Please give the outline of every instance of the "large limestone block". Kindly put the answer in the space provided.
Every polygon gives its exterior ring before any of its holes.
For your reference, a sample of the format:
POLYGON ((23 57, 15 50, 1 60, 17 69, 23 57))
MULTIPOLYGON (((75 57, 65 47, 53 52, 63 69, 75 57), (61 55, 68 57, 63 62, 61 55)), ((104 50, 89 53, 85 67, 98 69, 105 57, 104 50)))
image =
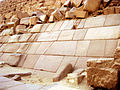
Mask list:
POLYGON ((87 52, 89 47, 90 41, 78 41, 77 46, 77 47, 75 55, 78 56, 87 56, 87 52))
POLYGON ((36 32, 40 32, 43 25, 44 24, 38 24, 34 26, 30 32, 35 33, 36 32))
POLYGON ((30 25, 36 25, 37 21, 38 21, 38 17, 37 16, 33 16, 31 17, 30 17, 29 21, 30 25))
POLYGON ((10 29, 6 29, 3 31, 1 33, 2 36, 11 35, 15 34, 14 33, 14 29, 12 28, 10 29))
POLYGON ((120 26, 112 26, 110 27, 104 27, 96 28, 92 28, 88 29, 87 33, 86 34, 85 39, 115 39, 119 38, 120 26))
POLYGON ((48 48, 47 52, 44 54, 58 55, 74 55, 76 50, 77 41, 71 41, 63 42, 65 41, 61 42, 55 42, 50 46, 52 47, 48 48))
POLYGON ((29 25, 29 23, 30 17, 24 17, 26 18, 22 18, 20 21, 20 24, 25 25, 29 25))
POLYGON ((24 25, 17 25, 16 28, 16 30, 15 30, 17 34, 22 33, 27 33, 28 32, 26 26, 24 25))
POLYGON ((11 35, 8 42, 10 43, 14 42, 18 42, 20 37, 20 35, 13 35, 12 37, 11 35))
POLYGON ((87 11, 92 12, 96 11, 99 7, 102 0, 85 0, 84 4, 84 8, 83 9, 87 11))
POLYGON ((75 31, 74 30, 70 30, 68 31, 63 31, 61 32, 59 37, 58 40, 72 40, 73 36, 75 31))
POLYGON ((67 74, 72 72, 73 70, 73 68, 71 64, 65 64, 60 67, 59 68, 57 72, 53 78, 53 82, 55 82, 59 81, 65 77, 66 75, 67 77, 67 74))
POLYGON ((108 68, 108 69, 103 68, 99 68, 91 67, 93 68, 88 68, 87 71, 87 83, 92 86, 95 87, 105 88, 110 89, 115 89, 118 82, 118 70, 114 69, 112 69, 108 68))
POLYGON ((85 24, 84 28, 85 26, 85 28, 98 27, 103 27, 106 17, 106 15, 101 15, 103 16, 91 17, 87 18, 85 24))
POLYGON ((53 56, 41 55, 37 62, 36 63, 34 67, 34 69, 42 70, 52 72, 56 72, 58 69, 62 61, 63 57, 64 56, 53 56), (41 64, 41 62, 42 62, 42 63, 41 64))

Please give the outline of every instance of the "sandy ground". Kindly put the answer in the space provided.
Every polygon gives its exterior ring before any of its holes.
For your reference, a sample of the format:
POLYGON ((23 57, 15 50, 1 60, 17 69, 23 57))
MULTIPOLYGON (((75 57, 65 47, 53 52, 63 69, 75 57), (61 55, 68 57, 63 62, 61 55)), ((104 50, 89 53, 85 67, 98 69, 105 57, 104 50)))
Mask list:
MULTIPOLYGON (((0 67, 0 74, 5 73, 15 73, 13 72, 18 73, 30 72, 33 74, 28 76, 24 76, 20 77, 23 79, 19 82, 21 82, 28 84, 41 85, 43 85, 47 86, 53 84, 52 80, 52 76, 53 77, 55 73, 41 71, 30 69, 23 68, 17 67, 12 67, 8 65, 4 65, 3 67, 0 67)), ((86 78, 82 81, 83 82, 76 86, 72 85, 71 85, 67 83, 66 82, 66 78, 65 78, 56 84, 58 85, 56 86, 55 86, 48 90, 57 90, 55 89, 59 90, 56 88, 59 88, 61 90, 63 87, 64 89, 62 90, 69 90, 70 88, 74 88, 76 90, 92 90, 92 88, 87 85, 87 81, 86 78)))

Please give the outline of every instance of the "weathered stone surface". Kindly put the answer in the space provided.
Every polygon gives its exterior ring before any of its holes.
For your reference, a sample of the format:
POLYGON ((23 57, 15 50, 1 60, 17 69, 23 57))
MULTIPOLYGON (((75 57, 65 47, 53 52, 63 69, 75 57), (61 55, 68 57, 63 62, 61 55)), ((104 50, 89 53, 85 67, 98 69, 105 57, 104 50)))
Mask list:
POLYGON ((57 20, 61 20, 63 16, 62 15, 60 11, 59 10, 56 10, 50 14, 53 15, 57 20))
POLYGON ((66 27, 69 22, 69 20, 65 20, 60 28, 60 30, 64 30, 65 26, 66 27))
POLYGON ((74 68, 75 70, 78 69, 86 69, 87 67, 87 60, 91 57, 79 57, 74 68))
POLYGON ((63 58, 63 56, 51 56, 41 55, 39 59, 35 65, 34 68, 35 69, 46 71, 52 72, 56 72, 58 69, 60 65, 63 58), (42 62, 42 63, 41 64, 41 62, 42 62))
POLYGON ((79 7, 82 2, 82 0, 73 0, 72 4, 74 5, 72 6, 79 7))
POLYGON ((29 23, 31 25, 36 25, 37 21, 38 21, 38 17, 36 16, 32 16, 31 18, 30 16, 29 23))
POLYGON ((73 40, 83 40, 87 32, 87 29, 78 29, 77 31, 76 29, 74 35, 73 40))
POLYGON ((7 44, 4 49, 3 52, 13 52, 14 53, 19 49, 20 45, 19 43, 13 43, 15 44, 10 43, 12 44, 7 44))
MULTIPOLYGON (((101 15, 103 16, 91 17, 87 18, 85 24, 84 28, 85 26, 85 28, 96 27, 102 27, 103 26, 105 21, 106 15, 101 15)), ((96 1, 97 1, 98 0, 96 0, 96 1)))
POLYGON ((40 43, 32 43, 30 44, 29 45, 29 46, 26 52, 28 54, 35 54, 36 51, 40 45, 40 43))
POLYGON ((53 54, 60 55, 74 55, 75 54, 76 46, 77 42, 75 41, 69 41, 65 42, 55 42, 51 45, 50 49, 49 47, 45 54, 50 54, 55 55, 53 54), (64 47, 64 49, 60 49, 63 48, 64 47))
POLYGON ((113 14, 115 13, 114 7, 108 7, 104 9, 104 15, 113 14))
POLYGON ((7 29, 2 31, 1 34, 3 36, 9 35, 13 35, 14 33, 14 29, 12 27, 11 29, 7 29))
POLYGON ((107 69, 103 68, 99 68, 91 67, 93 68, 88 68, 87 71, 87 83, 92 86, 95 87, 100 87, 110 89, 115 89, 118 82, 118 71, 115 69, 109 69, 111 68, 107 69))
POLYGON ((34 68, 34 66, 38 60, 39 59, 39 55, 27 55, 27 56, 23 65, 23 67, 28 68, 34 68))
POLYGON ((117 40, 107 40, 106 42, 105 55, 103 55, 109 57, 109 56, 113 57, 115 52, 115 50, 117 47, 117 40))
POLYGON ((95 41, 91 41, 89 47, 88 51, 87 56, 104 56, 105 44, 105 40, 93 40, 95 41), (98 48, 99 47, 101 48, 98 48))
POLYGON ((118 14, 120 13, 120 6, 116 7, 115 8, 115 13, 118 14))
POLYGON ((44 24, 38 24, 36 25, 32 28, 30 32, 35 33, 36 32, 40 32, 43 25, 44 24))
POLYGON ((16 28, 16 30, 15 30, 17 34, 22 33, 27 33, 28 32, 26 26, 24 25, 17 25, 16 28))
POLYGON ((62 26, 63 22, 64 21, 58 21, 60 22, 56 22, 55 26, 53 27, 52 31, 59 31, 61 26, 62 26))
POLYGON ((66 75, 67 77, 67 74, 72 72, 73 70, 72 65, 70 64, 64 64, 66 65, 62 65, 61 68, 60 66, 57 72, 53 78, 53 82, 55 82, 59 81, 65 77, 66 75))
POLYGON ((65 26, 64 30, 69 30, 74 29, 74 26, 75 20, 70 20, 68 24, 65 26))
POLYGON ((29 45, 28 43, 21 43, 19 49, 15 52, 20 53, 24 53, 27 49, 29 45))
POLYGON ((49 18, 49 21, 47 22, 53 23, 55 20, 55 18, 52 14, 49 18))
POLYGON ((10 55, 7 61, 8 64, 13 66, 17 66, 20 60, 21 54, 10 54, 10 55))
POLYGON ((91 67, 102 68, 111 68, 111 66, 112 66, 114 62, 114 58, 91 58, 93 59, 88 59, 87 62, 87 67, 91 67))
POLYGON ((41 33, 39 36, 37 41, 56 41, 57 40, 60 33, 60 31, 55 31, 57 32, 51 32, 41 33))
POLYGON ((71 74, 67 74, 66 82, 72 85, 79 85, 82 81, 84 79, 85 75, 79 75, 76 73, 69 73, 71 74))
POLYGON ((77 10, 75 12, 75 16, 78 18, 86 18, 88 16, 88 12, 87 11, 83 11, 77 10))
POLYGON ((117 38, 115 39, 119 38, 120 27, 118 26, 113 26, 109 27, 104 27, 96 28, 92 28, 88 29, 87 33, 86 34, 85 39, 113 39, 117 38))
POLYGON ((75 55, 78 56, 87 56, 88 49, 90 44, 90 41, 78 41, 77 46, 76 52, 75 55))
POLYGON ((78 57, 70 56, 64 56, 64 57, 60 66, 67 64, 71 64, 72 66, 73 67, 74 67, 78 59, 78 57))
POLYGON ((44 31, 48 28, 49 24, 50 23, 46 23, 45 25, 44 23, 41 29, 41 32, 46 32, 44 31))
POLYGON ((45 32, 49 32, 52 31, 52 30, 54 27, 56 23, 50 23, 48 27, 46 28, 45 32))
POLYGON ((36 51, 35 55, 36 54, 44 54, 52 44, 54 42, 41 42, 40 45, 36 51))
POLYGON ((115 51, 114 58, 117 58, 115 59, 120 58, 120 47, 117 47, 115 51))
POLYGON ((27 18, 23 18, 20 20, 20 24, 25 25, 29 25, 29 23, 30 17, 25 17, 27 18))
POLYGON ((84 27, 86 20, 87 19, 82 19, 77 27, 77 29, 84 28, 84 27))
POLYGON ((10 43, 14 42, 18 42, 20 37, 20 35, 13 35, 12 37, 11 35, 8 42, 10 43))
POLYGON ((74 32, 76 31, 72 30, 68 30, 70 31, 63 31, 61 32, 59 37, 58 40, 72 40, 73 38, 74 32))
POLYGON ((29 17, 28 13, 26 12, 24 12, 18 11, 16 14, 19 19, 26 18, 24 17, 29 17))
POLYGON ((28 40, 31 36, 31 34, 29 33, 27 34, 22 34, 19 39, 19 42, 27 42, 28 40))
POLYGON ((106 20, 104 25, 106 26, 119 25, 120 25, 120 14, 110 14, 112 15, 107 15, 106 20))
POLYGON ((65 0, 64 7, 69 7, 71 3, 71 0, 67 0, 66 2, 65 0))
POLYGON ((48 16, 46 15, 43 15, 39 16, 40 20, 44 23, 47 22, 48 18, 48 16))
POLYGON ((99 8, 101 1, 102 0, 93 0, 95 1, 91 0, 88 0, 84 2, 84 8, 82 9, 89 11, 89 12, 93 12, 97 10, 99 8))

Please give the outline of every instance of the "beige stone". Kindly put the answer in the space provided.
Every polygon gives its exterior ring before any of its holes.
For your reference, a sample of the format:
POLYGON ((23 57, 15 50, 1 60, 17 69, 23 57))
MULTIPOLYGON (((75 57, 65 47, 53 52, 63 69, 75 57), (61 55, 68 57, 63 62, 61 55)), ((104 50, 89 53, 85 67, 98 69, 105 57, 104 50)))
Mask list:
POLYGON ((62 15, 60 11, 59 10, 56 10, 50 14, 53 15, 57 20, 61 20, 63 16, 62 15))
POLYGON ((50 23, 48 27, 46 28, 45 32, 47 32, 52 31, 52 30, 56 23, 50 23))
POLYGON ((120 14, 110 14, 112 15, 107 15, 106 20, 104 25, 107 26, 120 25, 120 14))
POLYGON ((36 32, 40 32, 43 25, 44 24, 38 24, 34 26, 30 32, 35 33, 36 32))
POLYGON ((74 29, 74 26, 75 20, 70 20, 68 24, 65 26, 64 30, 69 30, 74 29))
POLYGON ((61 32, 59 37, 58 40, 72 40, 73 38, 74 32, 76 31, 72 30, 68 30, 70 31, 63 31, 61 32))
POLYGON ((113 7, 108 7, 104 9, 104 15, 113 14, 115 13, 115 8, 113 7))
POLYGON ((17 25, 16 30, 15 30, 17 34, 22 33, 27 33, 28 32, 26 26, 24 25, 17 25))
POLYGON ((55 82, 59 81, 65 77, 66 75, 67 77, 67 74, 72 72, 73 70, 72 65, 70 64, 66 64, 60 67, 59 68, 57 72, 53 78, 53 82, 55 82))
POLYGON ((116 7, 115 8, 115 13, 118 14, 120 13, 120 6, 116 7))
POLYGON ((35 55, 36 54, 44 54, 52 44, 54 42, 41 42, 40 45, 36 51, 35 55))
POLYGON ((24 17, 29 17, 28 13, 26 12, 17 11, 16 14, 19 19, 26 18, 24 17))
POLYGON ((59 31, 61 26, 62 26, 63 22, 64 21, 58 21, 60 22, 56 22, 55 26, 53 27, 52 31, 59 31))
POLYGON ((10 29, 6 29, 3 31, 1 33, 2 36, 11 35, 15 34, 14 33, 14 29, 12 28, 10 29))
POLYGON ((38 17, 36 16, 32 16, 31 18, 30 16, 29 23, 31 25, 36 25, 37 21, 38 21, 38 17))
POLYGON ((86 34, 85 39, 115 39, 119 38, 120 27, 118 26, 113 26, 109 27, 104 27, 96 28, 92 28, 88 29, 87 33, 86 34))
POLYGON ((45 71, 52 72, 56 73, 60 65, 63 58, 63 56, 52 56, 48 55, 50 56, 45 55, 41 55, 37 62, 36 63, 34 67, 34 69, 45 71), (41 62, 42 62, 42 63, 41 64, 41 62))
POLYGON ((82 11, 76 10, 75 12, 75 16, 78 18, 86 18, 88 16, 88 12, 86 11, 82 11))
POLYGON ((37 41, 56 41, 57 40, 60 33, 60 31, 55 31, 57 32, 51 32, 41 33, 40 36, 39 36, 37 41))
POLYGON ((84 8, 83 9, 87 11, 92 12, 96 11, 99 7, 101 2, 101 0, 93 0, 95 1, 91 0, 88 0, 84 2, 84 8))
POLYGON ((109 69, 111 68, 107 69, 103 68, 99 68, 91 67, 93 68, 88 68, 87 71, 87 81, 88 85, 90 85, 94 87, 100 87, 110 89, 115 89, 118 82, 118 71, 115 69, 109 69))
POLYGON ((14 42, 18 42, 20 37, 20 35, 13 35, 12 37, 11 35, 8 42, 10 43, 14 42))
POLYGON ((29 25, 29 23, 30 17, 25 17, 27 18, 23 18, 20 20, 20 24, 25 25, 29 25))
POLYGON ((60 28, 60 30, 64 30, 65 26, 66 27, 69 22, 69 20, 65 20, 60 28))
POLYGON ((111 66, 112 66, 114 62, 114 58, 91 58, 93 59, 88 59, 87 62, 87 67, 91 67, 102 68, 111 68, 111 66))
POLYGON ((66 2, 65 0, 64 7, 69 7, 71 3, 71 0, 67 0, 66 2))
POLYGON ((82 2, 82 0, 73 0, 72 4, 74 5, 72 6, 79 7, 82 2))
POLYGON ((87 32, 87 29, 79 29, 75 30, 75 31, 74 35, 73 40, 83 40, 87 32))
POLYGON ((27 42, 28 40, 31 36, 31 34, 29 33, 27 34, 22 34, 19 39, 19 42, 27 42))
POLYGON ((72 85, 76 85, 75 86, 80 84, 84 78, 86 76, 84 75, 79 75, 76 73, 71 73, 67 75, 66 82, 72 85))
POLYGON ((40 20, 44 23, 46 23, 48 20, 48 16, 46 15, 43 15, 39 16, 40 20))
POLYGON ((52 14, 49 18, 49 22, 52 23, 55 21, 55 18, 52 14))
POLYGON ((29 45, 28 43, 21 43, 19 49, 15 52, 20 53, 25 53, 25 52, 27 49, 29 45))
MULTIPOLYGON (((84 28, 85 26, 85 28, 98 27, 102 27, 104 24, 106 17, 106 15, 101 15, 103 16, 91 17, 87 18, 85 24, 84 28)), ((98 0, 96 0, 96 1, 97 1, 98 0)))
POLYGON ((75 55, 78 56, 87 56, 87 52, 89 47, 90 41, 78 41, 77 46, 77 47, 75 55))
POLYGON ((87 19, 82 19, 77 27, 77 29, 79 29, 84 28, 84 27, 86 20, 87 19))
POLYGON ((74 55, 75 54, 76 46, 77 42, 75 41, 68 41, 66 42, 55 42, 50 46, 52 47, 48 48, 47 52, 44 54, 58 55, 74 55), (64 48, 64 49, 61 48, 65 47, 64 48))

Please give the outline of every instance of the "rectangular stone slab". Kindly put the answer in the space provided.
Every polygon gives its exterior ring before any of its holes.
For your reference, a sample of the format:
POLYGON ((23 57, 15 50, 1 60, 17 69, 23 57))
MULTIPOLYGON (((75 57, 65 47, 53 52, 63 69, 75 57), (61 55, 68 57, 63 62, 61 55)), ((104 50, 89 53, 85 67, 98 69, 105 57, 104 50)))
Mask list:
POLYGON ((91 17, 87 18, 85 24, 84 28, 85 26, 85 28, 98 27, 102 27, 104 24, 106 17, 106 15, 101 15, 103 16, 91 17))
POLYGON ((35 69, 46 71, 52 72, 56 72, 60 65, 63 58, 63 56, 51 56, 41 55, 39 59, 35 65, 34 68, 35 69), (41 62, 42 62, 42 63, 41 64, 41 62))
POLYGON ((105 40, 94 40, 90 42, 89 49, 88 48, 87 56, 104 56, 105 44, 105 40))
POLYGON ((87 33, 86 34, 85 39, 115 39, 119 38, 120 26, 112 26, 110 27, 104 27, 96 28, 92 28, 88 29, 87 33))
POLYGON ((34 68, 34 66, 38 60, 39 59, 39 55, 27 55, 26 59, 23 65, 23 67, 28 68, 34 68))
POLYGON ((52 47, 49 47, 45 54, 58 55, 74 55, 76 50, 77 41, 68 41, 64 42, 65 41, 61 42, 55 42, 50 46, 52 47))

